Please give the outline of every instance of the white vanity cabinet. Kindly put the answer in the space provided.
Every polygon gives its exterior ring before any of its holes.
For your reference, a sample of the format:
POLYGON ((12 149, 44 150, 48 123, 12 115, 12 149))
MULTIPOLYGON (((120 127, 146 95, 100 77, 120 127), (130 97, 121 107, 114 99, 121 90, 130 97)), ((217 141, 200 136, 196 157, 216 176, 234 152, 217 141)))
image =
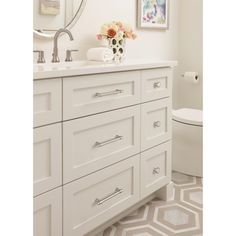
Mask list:
POLYGON ((34 196, 38 195, 45 192, 62 185, 62 125, 59 123, 34 129, 34 161, 33 159, 34 166, 33 170, 34 176, 34 196))
POLYGON ((172 121, 171 116, 171 98, 166 98, 147 103, 142 104, 141 107, 141 123, 142 121, 141 128, 141 149, 144 150, 150 148, 168 140, 171 138, 171 127, 172 121))
POLYGON ((137 155, 106 168, 73 182, 68 184, 63 187, 63 198, 64 202, 63 207, 64 217, 64 235, 83 235, 126 209, 138 202, 139 198, 140 175, 139 170, 140 160, 139 155, 137 155))
POLYGON ((159 145, 144 152, 142 152, 141 157, 141 170, 140 175, 141 191, 140 189, 141 198, 143 198, 154 192, 158 189, 164 185, 169 183, 171 180, 171 145, 170 141, 166 142, 166 143, 159 145))
POLYGON ((44 125, 53 123, 58 122, 62 120, 62 103, 61 105, 62 97, 62 83, 61 79, 51 79, 49 80, 42 80, 34 81, 34 96, 33 100, 34 104, 33 108, 34 114, 34 127, 42 126, 44 125))
POLYGON ((142 101, 149 101, 167 97, 170 97, 172 94, 172 69, 170 68, 160 68, 156 69, 144 70, 141 73, 142 78, 141 83, 142 101))
POLYGON ((83 118, 65 122, 63 124, 63 157, 64 155, 63 164, 63 179, 64 183, 68 182, 89 174, 100 169, 136 154, 140 152, 140 106, 134 106, 130 107, 108 112, 83 118))
POLYGON ((63 119, 67 120, 68 119, 76 118, 105 111, 113 110, 115 109, 140 103, 140 72, 136 71, 132 71, 128 72, 112 73, 93 75, 77 76, 68 78, 63 80, 63 119))
POLYGON ((60 187, 56 189, 42 195, 40 195, 34 198, 34 236, 62 236, 62 225, 63 227, 62 218, 62 188, 60 187))
POLYGON ((126 65, 108 67, 101 67, 100 72, 98 67, 90 68, 83 73, 78 70, 78 75, 74 70, 56 71, 55 67, 49 74, 38 73, 34 82, 34 195, 34 236, 86 236, 102 227, 120 214, 124 215, 127 209, 137 206, 147 198, 153 196, 170 183, 171 179, 171 121, 172 67, 174 63, 163 62, 144 66, 126 65), (54 72, 57 78, 50 78, 53 74, 54 72), (63 74, 59 77, 59 72, 63 74))

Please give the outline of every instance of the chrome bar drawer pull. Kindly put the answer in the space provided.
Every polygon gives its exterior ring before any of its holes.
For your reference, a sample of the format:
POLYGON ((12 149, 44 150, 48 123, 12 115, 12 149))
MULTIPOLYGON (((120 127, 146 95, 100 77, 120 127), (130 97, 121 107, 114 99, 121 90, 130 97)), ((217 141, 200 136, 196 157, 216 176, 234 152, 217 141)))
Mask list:
POLYGON ((113 95, 119 94, 123 92, 123 90, 117 89, 116 90, 102 93, 95 93, 95 95, 93 96, 97 97, 101 97, 113 95))
POLYGON ((157 121, 153 123, 153 127, 156 128, 160 127, 161 126, 161 122, 159 121, 157 121))
POLYGON ((154 174, 159 174, 160 173, 160 169, 161 168, 157 167, 153 169, 153 174, 156 175, 154 174))
POLYGON ((161 82, 155 82, 153 85, 154 88, 160 88, 161 86, 161 82))
POLYGON ((113 138, 108 140, 107 140, 103 142, 97 142, 95 143, 95 147, 101 147, 107 145, 111 143, 116 142, 120 140, 122 140, 123 136, 117 135, 113 138))
POLYGON ((120 189, 117 187, 114 192, 101 199, 96 198, 95 200, 95 204, 98 205, 100 205, 111 199, 120 194, 123 193, 124 190, 122 189, 120 189))

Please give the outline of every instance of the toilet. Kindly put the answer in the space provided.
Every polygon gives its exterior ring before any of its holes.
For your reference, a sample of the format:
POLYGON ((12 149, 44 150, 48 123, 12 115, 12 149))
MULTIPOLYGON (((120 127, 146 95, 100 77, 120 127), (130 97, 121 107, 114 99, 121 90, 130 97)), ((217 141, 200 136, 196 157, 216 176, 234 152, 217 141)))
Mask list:
POLYGON ((173 149, 172 158, 172 166, 173 170, 189 175, 203 177, 203 145, 202 141, 203 131, 203 127, 202 110, 193 109, 187 108, 180 108, 182 109, 174 110, 172 112, 173 136, 173 144, 172 151, 173 149))

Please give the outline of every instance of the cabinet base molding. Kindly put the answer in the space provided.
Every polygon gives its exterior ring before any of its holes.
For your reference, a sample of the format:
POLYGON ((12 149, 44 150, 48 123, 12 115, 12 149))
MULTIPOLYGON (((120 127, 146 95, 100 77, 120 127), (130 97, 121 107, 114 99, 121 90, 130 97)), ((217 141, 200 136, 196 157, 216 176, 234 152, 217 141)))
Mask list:
MULTIPOLYGON (((161 189, 163 193, 165 191, 162 189, 167 189, 168 193, 170 192, 172 186, 173 189, 173 183, 171 181, 172 185, 170 183, 159 190, 152 194, 140 201, 136 204, 120 214, 110 220, 91 232, 83 236, 101 236, 103 235, 103 231, 112 225, 120 220, 133 212, 139 208, 152 200, 157 197, 160 198, 159 196, 159 192, 161 189), (169 186, 170 184, 171 186, 169 186)), ((172 192, 173 194, 173 190, 172 189, 172 192)), ((171 198, 170 199, 171 201, 171 198)))
POLYGON ((159 189, 156 193, 156 197, 160 199, 160 200, 169 201, 173 200, 174 198, 174 185, 172 181, 170 183, 159 189))

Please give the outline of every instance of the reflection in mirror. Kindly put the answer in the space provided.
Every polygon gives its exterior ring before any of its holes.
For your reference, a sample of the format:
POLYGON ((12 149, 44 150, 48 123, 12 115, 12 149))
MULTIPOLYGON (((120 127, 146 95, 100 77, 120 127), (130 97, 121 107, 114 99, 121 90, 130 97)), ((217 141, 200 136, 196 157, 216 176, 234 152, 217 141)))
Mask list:
POLYGON ((49 37, 54 35, 57 30, 61 28, 68 28, 73 25, 74 21, 78 20, 78 18, 82 12, 86 0, 34 0, 34 29, 35 33, 41 36, 49 37))

